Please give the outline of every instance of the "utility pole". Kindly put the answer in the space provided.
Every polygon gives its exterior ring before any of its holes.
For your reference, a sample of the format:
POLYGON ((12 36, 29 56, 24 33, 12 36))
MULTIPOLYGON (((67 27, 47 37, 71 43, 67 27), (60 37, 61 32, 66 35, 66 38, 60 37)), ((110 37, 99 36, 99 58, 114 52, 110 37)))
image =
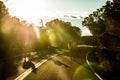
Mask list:
POLYGON ((41 22, 42 27, 44 27, 43 21, 44 20, 40 19, 40 24, 41 22))

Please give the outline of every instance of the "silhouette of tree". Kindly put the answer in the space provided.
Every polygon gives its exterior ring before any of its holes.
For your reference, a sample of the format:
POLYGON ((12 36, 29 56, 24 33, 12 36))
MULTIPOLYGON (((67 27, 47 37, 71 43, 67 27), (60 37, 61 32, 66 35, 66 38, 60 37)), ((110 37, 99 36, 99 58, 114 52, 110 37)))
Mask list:
MULTIPOLYGON (((107 1, 105 5, 102 6, 102 8, 98 9, 91 14, 87 17, 85 17, 82 23, 82 25, 86 26, 91 32, 93 35, 94 36, 99 40, 98 43, 100 43, 99 46, 101 45, 107 48, 106 50, 99 50, 99 52, 96 52, 100 54, 98 55, 97 53, 98 58, 100 59, 101 63, 104 63, 105 60, 107 60, 109 64, 101 65, 104 67, 106 66, 114 71, 115 70, 115 66, 116 67, 120 65, 114 65, 117 64, 117 60, 116 56, 119 52, 120 54, 120 48, 119 50, 120 44, 119 42, 120 38, 120 32, 119 34, 120 30, 120 1, 118 0, 113 0, 113 2, 109 1, 107 1), (112 58, 112 62, 111 60, 112 58), (111 66, 112 64, 112 68, 111 66)), ((116 68, 117 69, 119 70, 120 69, 116 68)))
POLYGON ((120 12, 120 3, 119 1, 115 1, 113 2, 107 1, 105 5, 103 6, 102 7, 102 8, 96 10, 98 11, 95 11, 83 20, 82 25, 86 26, 88 29, 89 27, 89 29, 93 35, 94 36, 99 36, 105 33, 108 33, 115 36, 119 36, 120 34, 120 33, 118 33, 120 30, 120 25, 119 27, 120 19, 120 14, 119 16, 120 12))
POLYGON ((104 10, 103 11, 104 7, 100 9, 97 9, 97 11, 95 11, 87 17, 85 17, 82 23, 82 25, 86 26, 90 31, 93 35, 94 36, 98 36, 104 33, 106 28, 106 23, 105 22, 107 21, 105 21, 103 12, 104 10))

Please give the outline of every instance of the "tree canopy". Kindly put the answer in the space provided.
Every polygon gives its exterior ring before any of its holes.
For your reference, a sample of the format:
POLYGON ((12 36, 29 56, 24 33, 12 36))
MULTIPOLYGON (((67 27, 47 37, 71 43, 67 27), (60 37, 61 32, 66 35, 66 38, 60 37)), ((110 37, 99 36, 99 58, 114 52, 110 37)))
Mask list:
POLYGON ((76 44, 79 40, 81 33, 81 29, 77 28, 79 27, 73 26, 72 26, 70 22, 65 22, 61 20, 57 19, 54 20, 46 23, 46 27, 47 27, 50 33, 52 35, 51 33, 53 33, 55 39, 55 43, 58 43, 56 44, 61 43, 58 45, 64 45, 64 47, 66 43, 66 47, 69 43, 74 42, 76 42, 76 44))
POLYGON ((85 17, 82 23, 82 25, 86 26, 90 31, 93 35, 94 36, 99 36, 107 32, 108 33, 115 35, 119 36, 117 35, 120 34, 115 31, 115 30, 119 31, 120 30, 119 27, 118 23, 120 22, 120 14, 119 16, 120 12, 120 4, 119 2, 115 3, 110 1, 107 1, 105 5, 102 6, 102 8, 98 9, 92 13, 87 17, 85 17))

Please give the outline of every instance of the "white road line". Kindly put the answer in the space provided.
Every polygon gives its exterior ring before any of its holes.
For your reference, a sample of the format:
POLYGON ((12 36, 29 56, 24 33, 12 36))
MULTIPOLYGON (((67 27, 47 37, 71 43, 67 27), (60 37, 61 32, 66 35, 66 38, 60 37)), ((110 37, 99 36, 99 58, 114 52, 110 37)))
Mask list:
POLYGON ((95 71, 90 64, 87 58, 89 53, 87 53, 86 57, 86 61, 89 67, 95 75, 97 77, 98 77, 99 80, 103 80, 95 71))
MULTIPOLYGON (((16 78, 13 80, 22 80, 26 77, 32 72, 32 68, 30 68, 16 78)), ((47 61, 49 60, 47 59, 45 59, 40 62, 36 64, 35 65, 36 69, 37 68, 47 61)), ((52 58, 56 56, 57 56, 57 54, 50 57, 52 58)))

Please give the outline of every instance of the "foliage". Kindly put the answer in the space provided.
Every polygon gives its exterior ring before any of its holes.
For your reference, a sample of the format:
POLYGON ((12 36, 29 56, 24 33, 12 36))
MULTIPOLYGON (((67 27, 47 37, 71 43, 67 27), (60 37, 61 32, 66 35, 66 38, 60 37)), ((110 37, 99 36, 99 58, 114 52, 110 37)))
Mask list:
POLYGON ((47 31, 48 30, 44 27, 40 27, 38 28, 39 34, 39 36, 37 40, 36 38, 35 45, 35 50, 38 51, 44 50, 49 48, 50 47, 49 38, 47 31))
POLYGON ((76 26, 72 26, 71 23, 62 21, 63 20, 56 19, 52 21, 46 23, 46 27, 48 28, 49 32, 51 35, 48 36, 55 36, 52 38, 54 38, 53 42, 54 40, 54 46, 57 46, 66 47, 64 46, 68 47, 68 44, 73 44, 71 43, 76 42, 77 43, 79 39, 81 34, 81 30, 77 27, 76 26))
POLYGON ((92 36, 81 36, 80 39, 79 44, 84 45, 98 45, 98 41, 96 37, 92 36))
MULTIPOLYGON (((104 6, 101 7, 103 8, 98 9, 92 13, 87 17, 85 17, 82 23, 82 25, 83 25, 89 28, 89 29, 93 35, 94 36, 100 36, 102 34, 108 32, 106 31, 110 31, 110 23, 108 22, 115 21, 120 22, 119 17, 120 19, 120 14, 119 16, 120 12, 120 3, 118 2, 119 3, 114 3, 109 1, 108 0, 104 6)), ((114 25, 115 27, 115 24, 111 24, 114 25)), ((113 28, 115 28, 114 26, 113 28)))
POLYGON ((13 62, 14 61, 13 58, 14 60, 13 55, 11 56, 12 55, 8 53, 11 53, 10 47, 12 46, 10 44, 6 44, 10 41, 9 40, 5 35, 3 32, 4 31, 3 28, 3 18, 6 18, 4 17, 9 16, 8 11, 6 7, 2 1, 0 1, 0 76, 1 74, 0 79, 5 80, 6 78, 7 77, 13 75, 17 72, 16 67, 15 63, 14 65, 13 62))
POLYGON ((97 11, 95 11, 87 17, 85 17, 83 23, 82 21, 82 25, 87 26, 85 27, 89 28, 90 32, 94 35, 92 36, 97 36, 105 32, 106 26, 103 12, 104 11, 103 8, 104 10, 103 6, 101 9, 97 9, 97 11))
MULTIPOLYGON (((114 0, 113 2, 109 1, 108 0, 104 6, 101 7, 103 8, 98 9, 92 13, 87 17, 85 17, 82 23, 82 25, 86 26, 91 32, 95 38, 96 37, 98 39, 98 43, 101 43, 97 45, 99 46, 103 46, 107 49, 105 50, 98 50, 100 51, 96 53, 99 53, 95 55, 100 56, 98 57, 101 63, 104 63, 104 59, 105 61, 109 61, 110 64, 115 63, 116 63, 117 59, 116 61, 116 55, 119 53, 120 49, 119 51, 120 43, 119 44, 120 36, 120 32, 119 34, 120 28, 120 1, 118 0, 114 0)), ((104 64, 106 65, 102 65, 103 67, 107 66, 107 68, 111 68, 109 64, 104 64)))
POLYGON ((2 1, 0 1, 0 19, 1 19, 6 15, 8 14, 8 11, 6 7, 2 1))

